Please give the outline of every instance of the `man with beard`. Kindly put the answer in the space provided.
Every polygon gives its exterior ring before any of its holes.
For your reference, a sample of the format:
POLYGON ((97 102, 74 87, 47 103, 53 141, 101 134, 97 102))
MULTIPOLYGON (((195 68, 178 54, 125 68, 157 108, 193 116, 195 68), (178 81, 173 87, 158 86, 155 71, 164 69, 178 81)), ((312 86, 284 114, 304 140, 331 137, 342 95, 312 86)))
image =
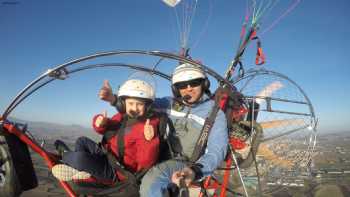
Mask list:
MULTIPOLYGON (((173 124, 173 129, 168 134, 168 139, 175 156, 167 161, 158 164, 149 170, 142 180, 140 192, 141 196, 157 197, 166 196, 177 196, 180 190, 180 185, 184 185, 184 183, 188 186, 193 182, 201 179, 206 176, 211 175, 224 159, 226 155, 228 143, 227 121, 222 111, 218 112, 209 134, 204 153, 194 160, 192 156, 206 119, 209 115, 215 103, 211 96, 209 89, 210 83, 203 70, 199 67, 188 64, 180 64, 174 71, 172 77, 172 86, 173 98, 167 97, 154 100, 155 109, 159 110, 166 111, 173 124)), ((100 91, 100 98, 111 103, 113 105, 118 102, 118 98, 113 96, 111 88, 104 86, 100 91)))

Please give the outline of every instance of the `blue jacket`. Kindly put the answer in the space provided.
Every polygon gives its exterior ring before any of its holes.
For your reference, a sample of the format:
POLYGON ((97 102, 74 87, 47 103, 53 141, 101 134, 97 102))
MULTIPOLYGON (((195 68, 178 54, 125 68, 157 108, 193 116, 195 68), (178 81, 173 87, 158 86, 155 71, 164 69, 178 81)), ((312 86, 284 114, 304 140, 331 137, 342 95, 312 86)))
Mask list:
MULTIPOLYGON (((205 120, 208 116, 214 104, 214 101, 210 99, 204 94, 200 103, 192 106, 183 106, 177 109, 173 105, 173 100, 171 97, 157 98, 154 103, 155 108, 159 110, 166 111, 172 121, 175 128, 175 134, 169 134, 170 142, 172 136, 179 141, 181 145, 183 155, 190 158, 194 149, 196 142, 200 135, 205 120)), ((209 136, 207 146, 204 154, 200 157, 196 163, 199 163, 203 165, 202 171, 204 176, 210 175, 220 164, 224 159, 226 155, 228 143, 227 121, 223 112, 219 110, 215 121, 209 136)))

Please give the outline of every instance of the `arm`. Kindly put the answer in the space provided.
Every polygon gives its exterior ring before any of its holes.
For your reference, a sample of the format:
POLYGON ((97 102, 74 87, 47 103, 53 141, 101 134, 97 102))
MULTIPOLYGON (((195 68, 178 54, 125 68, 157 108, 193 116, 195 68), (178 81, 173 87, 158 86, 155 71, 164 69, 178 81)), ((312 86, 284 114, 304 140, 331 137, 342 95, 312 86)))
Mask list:
POLYGON ((99 97, 100 99, 108 102, 112 105, 114 106, 117 100, 117 96, 113 94, 112 89, 108 81, 109 80, 104 80, 103 86, 102 87, 99 91, 99 97))
POLYGON ((107 118, 102 114, 98 114, 94 116, 92 122, 92 126, 95 131, 100 134, 104 134, 106 130, 105 123, 100 124, 102 123, 100 122, 106 122, 105 118, 107 118))
POLYGON ((153 106, 155 109, 156 110, 162 111, 166 112, 167 110, 171 109, 172 102, 172 98, 170 97, 163 97, 161 98, 156 98, 153 104, 153 106))
POLYGON ((203 176, 207 176, 213 173, 213 172, 220 164, 224 159, 226 155, 228 143, 228 139, 227 124, 226 119, 224 113, 220 110, 218 113, 208 139, 207 146, 205 152, 199 159, 195 164, 192 164, 179 171, 174 172, 172 176, 172 182, 179 186, 179 179, 183 177, 185 178, 186 185, 189 185, 193 180, 197 180, 202 178, 203 176))
POLYGON ((204 176, 210 175, 220 164, 225 158, 227 151, 228 141, 227 122, 224 113, 220 110, 218 113, 208 139, 207 146, 205 152, 199 159, 196 163, 201 165, 204 167, 201 170, 204 176))
POLYGON ((93 117, 92 126, 96 132, 103 135, 107 130, 117 129, 118 126, 121 120, 121 115, 119 114, 114 115, 111 119, 107 118, 106 115, 107 114, 98 114, 93 117))
MULTIPOLYGON (((103 84, 103 85, 99 91, 99 98, 102 100, 109 102, 112 106, 116 106, 117 101, 118 99, 117 95, 113 94, 112 89, 108 81, 109 80, 105 80, 103 84)), ((154 108, 156 108, 156 110, 166 111, 166 110, 171 108, 172 98, 170 97, 164 97, 162 98, 156 98, 154 102, 154 108)))

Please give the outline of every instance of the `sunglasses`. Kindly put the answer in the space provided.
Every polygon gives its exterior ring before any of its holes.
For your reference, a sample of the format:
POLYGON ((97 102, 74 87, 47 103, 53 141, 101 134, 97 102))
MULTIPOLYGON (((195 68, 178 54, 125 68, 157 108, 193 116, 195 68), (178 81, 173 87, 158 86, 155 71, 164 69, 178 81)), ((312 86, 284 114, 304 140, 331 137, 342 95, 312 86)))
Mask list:
POLYGON ((175 84, 176 88, 180 89, 184 89, 188 87, 188 86, 192 87, 196 87, 201 85, 203 80, 201 79, 194 79, 194 80, 182 82, 175 84))

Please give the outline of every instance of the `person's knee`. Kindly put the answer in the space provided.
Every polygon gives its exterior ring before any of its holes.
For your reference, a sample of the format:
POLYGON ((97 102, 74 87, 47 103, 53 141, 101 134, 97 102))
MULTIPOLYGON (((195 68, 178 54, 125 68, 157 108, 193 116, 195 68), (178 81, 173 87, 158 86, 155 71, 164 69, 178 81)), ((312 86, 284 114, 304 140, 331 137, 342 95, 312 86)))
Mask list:
POLYGON ((152 193, 152 187, 154 190, 154 184, 157 184, 156 178, 160 175, 158 169, 154 167, 153 167, 146 173, 142 179, 140 187, 140 196, 143 197, 148 197, 153 195, 149 195, 155 192, 153 191, 152 193))
POLYGON ((150 169, 142 179, 142 181, 140 187, 140 193, 141 197, 151 197, 149 196, 156 197, 162 197, 164 196, 163 191, 167 189, 167 185, 169 184, 171 175, 169 169, 166 167, 168 167, 167 163, 162 163, 150 169))
POLYGON ((83 136, 79 137, 76 141, 76 144, 80 144, 85 142, 89 139, 87 137, 83 136))
POLYGON ((89 154, 84 152, 68 152, 68 153, 64 155, 63 160, 65 163, 73 167, 78 170, 85 170, 90 169, 99 168, 100 165, 98 164, 100 163, 97 159, 93 157, 89 154))
POLYGON ((142 181, 140 187, 140 197, 147 197, 150 189, 151 184, 150 177, 148 173, 146 173, 146 174, 142 179, 142 181))
POLYGON ((81 137, 80 137, 76 140, 75 145, 75 150, 78 151, 82 149, 84 149, 85 145, 86 145, 88 140, 90 139, 84 136, 81 137))

